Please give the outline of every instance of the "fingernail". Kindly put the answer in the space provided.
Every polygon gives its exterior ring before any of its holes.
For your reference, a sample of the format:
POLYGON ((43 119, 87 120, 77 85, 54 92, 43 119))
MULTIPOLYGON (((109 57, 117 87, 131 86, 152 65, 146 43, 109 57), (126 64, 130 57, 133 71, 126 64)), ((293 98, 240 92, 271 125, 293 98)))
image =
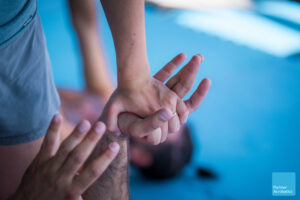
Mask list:
POLYGON ((118 152, 120 148, 119 144, 116 142, 114 142, 110 144, 109 145, 110 150, 114 152, 118 152))
POLYGON ((117 136, 120 136, 121 134, 122 133, 118 130, 116 130, 112 132, 117 136))
POLYGON ((173 117, 173 114, 172 113, 165 110, 161 112, 160 115, 160 116, 163 121, 167 121, 168 120, 172 117, 173 117))
POLYGON ((95 132, 99 134, 102 134, 104 132, 104 128, 105 128, 103 124, 99 122, 97 122, 94 127, 95 132))
POLYGON ((89 122, 85 121, 81 122, 81 124, 79 126, 79 130, 80 132, 84 132, 89 131, 87 130, 91 127, 90 126, 89 122))
POLYGON ((204 56, 200 54, 197 54, 197 56, 199 56, 201 60, 202 63, 204 60, 204 56))
POLYGON ((186 60, 187 56, 185 53, 184 53, 181 53, 181 57, 182 55, 186 60))
POLYGON ((62 117, 59 113, 54 116, 54 121, 55 123, 59 123, 61 121, 62 117))

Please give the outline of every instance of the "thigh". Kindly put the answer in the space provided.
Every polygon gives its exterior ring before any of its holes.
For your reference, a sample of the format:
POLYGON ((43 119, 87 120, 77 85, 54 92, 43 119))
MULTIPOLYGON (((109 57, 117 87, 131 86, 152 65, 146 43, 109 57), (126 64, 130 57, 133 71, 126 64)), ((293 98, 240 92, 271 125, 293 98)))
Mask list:
POLYGON ((17 188, 25 171, 36 155, 39 150, 43 140, 43 138, 27 143, 23 144, 7 146, 0 146, 0 178, 1 176, 0 183, 0 199, 5 199, 14 192, 17 188))

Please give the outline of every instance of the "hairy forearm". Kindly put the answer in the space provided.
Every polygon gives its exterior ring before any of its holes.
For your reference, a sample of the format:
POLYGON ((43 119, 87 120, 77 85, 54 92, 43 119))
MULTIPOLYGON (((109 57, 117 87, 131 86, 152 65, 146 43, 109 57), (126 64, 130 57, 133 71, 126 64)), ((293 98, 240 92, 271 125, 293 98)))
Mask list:
POLYGON ((106 170, 96 182, 84 193, 83 198, 85 200, 95 200, 99 199, 112 200, 125 200, 129 199, 128 176, 128 140, 126 137, 113 135, 112 133, 107 132, 103 137, 99 143, 91 156, 91 160, 96 157, 103 152, 106 147, 112 142, 118 142, 120 146, 120 150, 117 156, 114 160, 106 170))
POLYGON ((113 37, 116 51, 118 72, 118 84, 130 81, 138 77, 151 75, 150 74, 147 58, 146 47, 145 30, 144 7, 144 0, 101 0, 102 5, 106 15, 113 37))

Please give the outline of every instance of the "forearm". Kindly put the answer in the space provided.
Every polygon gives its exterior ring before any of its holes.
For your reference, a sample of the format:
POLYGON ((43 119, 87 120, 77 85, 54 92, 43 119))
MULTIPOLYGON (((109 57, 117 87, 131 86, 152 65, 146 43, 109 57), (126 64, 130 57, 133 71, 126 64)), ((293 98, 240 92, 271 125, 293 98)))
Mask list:
POLYGON ((108 99, 115 88, 105 61, 104 53, 100 45, 99 39, 97 33, 93 33, 89 34, 85 34, 79 35, 79 41, 83 60, 84 64, 84 72, 86 85, 86 89, 95 93, 107 99, 108 99))
POLYGON ((80 46, 84 67, 85 78, 87 90, 94 92, 108 99, 114 89, 114 84, 113 84, 108 71, 103 50, 100 44, 98 33, 97 24, 96 12, 94 0, 69 0, 69 4, 73 25, 76 31, 78 38, 80 46))
POLYGON ((116 52, 118 72, 118 84, 133 81, 137 78, 141 78, 146 76, 150 76, 150 72, 147 59, 146 46, 145 30, 144 7, 144 1, 140 0, 101 0, 102 5, 104 10, 113 36, 116 52))
POLYGON ((83 198, 85 200, 95 200, 99 199, 112 200, 121 200, 119 199, 125 200, 129 199, 128 176, 128 139, 124 137, 119 137, 112 134, 112 133, 107 132, 103 137, 100 142, 97 146, 92 155, 91 158, 96 157, 104 151, 111 142, 118 142, 120 146, 120 150, 117 156, 114 160, 97 181, 84 193, 83 198))

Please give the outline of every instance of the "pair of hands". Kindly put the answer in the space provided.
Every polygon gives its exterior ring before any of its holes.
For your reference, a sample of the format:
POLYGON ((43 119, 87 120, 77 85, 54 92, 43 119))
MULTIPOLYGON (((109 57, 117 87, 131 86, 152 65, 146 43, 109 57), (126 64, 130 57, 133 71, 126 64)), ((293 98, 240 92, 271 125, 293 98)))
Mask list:
MULTIPOLYGON (((49 127, 41 148, 39 152, 27 170, 16 193, 12 197, 13 200, 25 199, 65 199, 80 200, 83 193, 101 176, 117 155, 120 149, 119 144, 115 142, 111 143, 100 155, 90 162, 86 163, 86 161, 93 151, 106 130, 105 123, 98 121, 91 127, 89 122, 84 120, 78 124, 70 135, 60 145, 59 128, 63 118, 59 115, 55 115, 49 127)), ((165 140, 169 131, 175 132, 180 123, 185 122, 189 114, 199 107, 207 92, 210 86, 210 79, 203 79, 196 90, 189 99, 183 102, 181 99, 188 93, 192 86, 202 60, 202 56, 197 55, 193 57, 189 63, 183 68, 164 85, 163 84, 171 75, 178 66, 185 60, 185 54, 179 54, 169 63, 156 74, 145 87, 147 91, 142 90, 132 91, 125 94, 123 89, 117 89, 100 118, 109 123, 112 129, 116 124, 122 132, 127 133, 140 138, 144 138, 153 144, 157 144, 165 140), (133 114, 125 111, 137 111, 137 113, 133 114), (178 115, 174 116, 172 111, 176 111, 178 115), (125 112, 119 114, 123 109, 125 112), (134 98, 135 93, 138 98, 134 98), (122 98, 124 102, 120 104, 122 98), (161 108, 165 106, 170 108, 161 108)))
POLYGON ((198 108, 206 95, 210 87, 210 79, 203 79, 196 90, 188 100, 184 101, 182 100, 192 87, 203 59, 202 55, 198 54, 193 57, 177 74, 171 77, 173 73, 183 62, 186 58, 186 54, 180 54, 162 68, 154 77, 142 78, 146 80, 141 81, 136 77, 137 84, 131 83, 129 87, 121 85, 117 88, 104 108, 104 115, 101 119, 106 123, 108 130, 118 133, 119 129, 124 133, 144 139, 152 144, 158 144, 166 140, 168 133, 177 132, 182 124, 186 122, 189 115, 198 108), (164 84, 165 80, 168 83, 164 84))

